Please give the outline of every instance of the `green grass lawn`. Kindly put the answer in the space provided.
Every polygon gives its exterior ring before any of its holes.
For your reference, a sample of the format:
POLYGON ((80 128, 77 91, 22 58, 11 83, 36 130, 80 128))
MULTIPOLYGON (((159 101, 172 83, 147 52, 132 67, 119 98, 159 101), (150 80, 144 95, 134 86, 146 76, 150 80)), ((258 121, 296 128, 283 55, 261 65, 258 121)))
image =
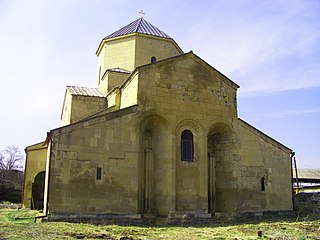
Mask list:
POLYGON ((19 240, 28 239, 124 239, 173 239, 177 240, 182 239, 272 239, 320 239, 320 220, 308 221, 294 221, 294 219, 286 221, 279 221, 219 226, 185 227, 162 227, 142 227, 126 226, 108 225, 108 226, 85 224, 66 223, 62 222, 34 223, 34 217, 39 213, 36 211, 32 211, 24 209, 19 210, 11 209, 0 209, 0 239, 15 239, 19 240), (263 233, 262 237, 258 237, 257 233, 260 229, 263 233))

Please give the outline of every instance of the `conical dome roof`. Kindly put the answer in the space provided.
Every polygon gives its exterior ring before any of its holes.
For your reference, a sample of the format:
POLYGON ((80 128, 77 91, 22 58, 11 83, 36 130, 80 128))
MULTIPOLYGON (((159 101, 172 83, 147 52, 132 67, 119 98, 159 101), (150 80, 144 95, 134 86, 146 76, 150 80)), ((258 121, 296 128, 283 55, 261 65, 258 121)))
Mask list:
POLYGON ((171 37, 158 28, 147 21, 143 18, 139 18, 131 23, 111 34, 107 36, 102 40, 104 40, 112 38, 130 34, 133 33, 138 33, 156 36, 159 37, 167 38, 171 39, 171 37))

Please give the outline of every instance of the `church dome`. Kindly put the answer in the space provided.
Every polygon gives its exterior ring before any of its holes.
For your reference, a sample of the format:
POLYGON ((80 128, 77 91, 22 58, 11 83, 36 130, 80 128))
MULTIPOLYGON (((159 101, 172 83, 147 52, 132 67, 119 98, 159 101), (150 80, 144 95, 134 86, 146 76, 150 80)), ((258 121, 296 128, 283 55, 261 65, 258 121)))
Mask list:
POLYGON ((109 69, 120 68, 129 71, 133 71, 136 67, 151 63, 182 54, 184 53, 174 40, 167 34, 141 17, 118 30, 103 38, 96 52, 98 59, 98 72, 97 77, 99 85, 104 72, 109 69))
POLYGON ((103 40, 105 40, 116 37, 127 35, 133 33, 139 33, 149 35, 166 38, 172 39, 169 35, 164 32, 141 17, 141 18, 138 19, 120 29, 109 35, 104 38, 103 40))

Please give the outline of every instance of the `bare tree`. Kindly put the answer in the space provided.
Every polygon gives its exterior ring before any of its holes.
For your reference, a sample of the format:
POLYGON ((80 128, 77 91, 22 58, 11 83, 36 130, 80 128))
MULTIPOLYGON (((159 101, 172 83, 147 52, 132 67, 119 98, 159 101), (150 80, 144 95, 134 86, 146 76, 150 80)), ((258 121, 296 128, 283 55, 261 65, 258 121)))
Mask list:
POLYGON ((16 177, 15 171, 16 172, 23 170, 23 155, 20 150, 17 146, 11 145, 6 148, 1 152, 0 153, 0 184, 2 185, 6 185, 8 184, 16 186, 17 181, 20 182, 16 177))
POLYGON ((9 146, 0 153, 0 169, 3 170, 19 170, 23 169, 23 156, 20 150, 17 146, 12 145, 10 146, 9 146))

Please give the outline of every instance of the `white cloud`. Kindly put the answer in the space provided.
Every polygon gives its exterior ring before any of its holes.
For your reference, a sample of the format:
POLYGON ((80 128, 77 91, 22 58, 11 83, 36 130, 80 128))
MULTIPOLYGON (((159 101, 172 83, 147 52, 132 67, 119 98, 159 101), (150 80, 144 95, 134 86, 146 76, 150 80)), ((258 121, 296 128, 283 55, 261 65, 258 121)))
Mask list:
POLYGON ((313 108, 309 109, 298 109, 288 110, 280 112, 265 114, 264 117, 275 118, 283 118, 295 116, 299 116, 303 115, 319 113, 320 112, 320 108, 313 108))
MULTIPOLYGON (((213 17, 204 22, 201 21, 193 25, 187 35, 184 44, 190 46, 197 42, 195 52, 205 60, 232 79, 245 89, 242 93, 247 94, 254 92, 269 92, 308 87, 320 86, 320 49, 319 45, 320 39, 320 16, 316 10, 314 4, 303 4, 299 1, 293 1, 291 5, 286 1, 280 1, 277 5, 274 1, 272 6, 263 12, 256 12, 252 11, 248 12, 238 12, 237 16, 227 15, 231 12, 214 13, 216 19, 212 22, 213 17), (278 69, 278 65, 282 65, 282 69, 278 69), (292 66, 285 66, 290 62, 292 66)), ((237 7, 242 11, 246 4, 237 7)))
POLYGON ((320 80, 319 76, 320 72, 320 62, 312 64, 312 63, 301 66, 291 66, 295 69, 286 68, 279 64, 280 67, 273 66, 262 68, 257 67, 257 69, 253 70, 250 75, 239 78, 241 86, 238 92, 240 97, 250 97, 263 94, 267 94, 276 92, 318 87, 320 86, 320 80))
POLYGON ((251 122, 256 123, 266 121, 267 118, 272 119, 277 119, 295 117, 301 117, 309 115, 318 116, 316 115, 320 113, 320 108, 308 108, 304 109, 296 109, 286 110, 274 112, 267 112, 256 114, 252 114, 249 116, 247 116, 247 119, 251 122))

